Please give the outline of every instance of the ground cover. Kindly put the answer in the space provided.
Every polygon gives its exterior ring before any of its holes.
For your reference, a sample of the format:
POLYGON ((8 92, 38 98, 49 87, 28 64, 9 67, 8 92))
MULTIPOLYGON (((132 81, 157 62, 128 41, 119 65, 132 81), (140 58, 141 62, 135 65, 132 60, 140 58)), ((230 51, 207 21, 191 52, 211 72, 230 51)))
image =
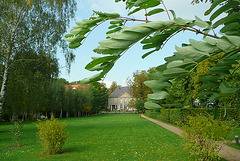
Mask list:
POLYGON ((11 136, 9 130, 12 124, 0 124, 0 156, 1 160, 77 160, 175 160, 192 160, 192 158, 183 150, 181 138, 175 134, 147 120, 139 118, 139 115, 135 114, 105 114, 103 115, 80 118, 73 118, 65 119, 68 125, 69 138, 64 148, 64 153, 46 158, 40 154, 40 145, 37 141, 36 136, 36 128, 32 121, 24 123, 23 131, 24 133, 21 142, 22 148, 16 149, 5 149, 5 147, 16 145, 11 139, 11 136))

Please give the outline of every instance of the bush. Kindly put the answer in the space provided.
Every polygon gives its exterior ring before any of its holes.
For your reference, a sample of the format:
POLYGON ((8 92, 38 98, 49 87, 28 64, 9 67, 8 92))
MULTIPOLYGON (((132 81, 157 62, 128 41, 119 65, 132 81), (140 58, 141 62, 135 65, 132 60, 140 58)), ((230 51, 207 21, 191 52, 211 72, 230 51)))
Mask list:
POLYGON ((183 137, 185 141, 185 147, 190 153, 190 154, 195 156, 199 160, 208 161, 206 160, 211 161, 220 160, 220 156, 219 152, 221 148, 220 141, 222 141, 226 140, 226 138, 231 129, 231 125, 229 122, 225 121, 213 120, 213 116, 205 117, 207 116, 196 115, 195 117, 191 116, 188 116, 184 129, 183 137))
MULTIPOLYGON (((201 114, 209 115, 213 116, 214 114, 214 108, 181 108, 177 109, 161 109, 159 113, 155 113, 151 110, 147 110, 145 114, 153 118, 159 119, 163 121, 171 123, 182 126, 185 122, 185 119, 189 116, 195 116, 201 114), (153 112, 154 114, 152 114, 153 112)), ((225 118, 224 115, 225 110, 221 108, 219 108, 219 119, 223 121, 223 120, 227 121, 231 121, 236 122, 234 123, 240 122, 240 110, 236 108, 231 108, 227 109, 227 112, 225 118)))
POLYGON ((38 130, 37 135, 43 148, 42 152, 44 153, 42 154, 52 155, 59 154, 57 153, 62 153, 62 148, 67 139, 68 135, 65 131, 66 126, 67 125, 60 122, 60 121, 53 116, 52 116, 50 120, 42 121, 39 120, 37 124, 37 126, 38 130))
POLYGON ((22 128, 23 126, 20 120, 19 119, 15 119, 17 120, 14 120, 14 123, 11 129, 11 133, 13 134, 13 137, 12 137, 14 141, 16 141, 18 147, 20 147, 20 139, 23 132, 22 133, 22 128))

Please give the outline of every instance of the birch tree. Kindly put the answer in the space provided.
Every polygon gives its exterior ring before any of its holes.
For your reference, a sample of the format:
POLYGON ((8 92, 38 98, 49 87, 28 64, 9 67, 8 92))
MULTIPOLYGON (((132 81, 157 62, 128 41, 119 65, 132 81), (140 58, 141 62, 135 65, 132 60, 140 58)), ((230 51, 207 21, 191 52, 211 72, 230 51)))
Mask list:
POLYGON ((17 55, 21 54, 25 52, 33 52, 40 55, 41 54, 48 55, 53 57, 57 50, 57 46, 61 46, 60 47, 65 55, 68 65, 74 58, 73 53, 68 50, 65 42, 62 37, 62 36, 66 31, 67 26, 69 25, 70 19, 74 17, 74 15, 76 8, 76 4, 75 0, 65 0, 61 1, 55 0, 0 0, 0 13, 1 17, 0 24, 0 53, 1 57, 0 61, 3 68, 2 73, 2 82, 0 94, 0 113, 1 113, 3 106, 6 93, 9 71, 13 63, 15 63, 17 55))

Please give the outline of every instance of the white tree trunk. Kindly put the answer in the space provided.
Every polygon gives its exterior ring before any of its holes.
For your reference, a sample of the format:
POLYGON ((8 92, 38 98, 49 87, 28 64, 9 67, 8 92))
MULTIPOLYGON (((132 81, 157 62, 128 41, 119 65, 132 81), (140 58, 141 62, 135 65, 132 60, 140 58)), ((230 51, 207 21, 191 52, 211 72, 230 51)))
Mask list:
POLYGON ((5 65, 5 70, 4 71, 2 84, 0 94, 0 115, 1 115, 3 107, 4 101, 5 101, 6 89, 7 85, 8 73, 8 64, 6 60, 5 65))
POLYGON ((62 114, 63 112, 61 107, 60 115, 59 118, 62 118, 62 114))
POLYGON ((8 43, 5 43, 4 45, 9 47, 9 48, 6 55, 4 64, 5 62, 4 68, 3 79, 0 94, 0 117, 1 115, 5 99, 7 84, 9 71, 10 61, 11 58, 12 62, 13 63, 14 63, 17 53, 12 53, 12 49, 14 45, 14 40, 17 35, 17 32, 19 24, 21 23, 24 18, 28 8, 28 3, 26 3, 26 5, 22 7, 18 10, 16 10, 16 16, 14 21, 8 24, 10 27, 11 25, 10 34, 10 35, 8 43))
POLYGON ((70 117, 69 116, 69 113, 67 108, 66 114, 66 118, 70 117))

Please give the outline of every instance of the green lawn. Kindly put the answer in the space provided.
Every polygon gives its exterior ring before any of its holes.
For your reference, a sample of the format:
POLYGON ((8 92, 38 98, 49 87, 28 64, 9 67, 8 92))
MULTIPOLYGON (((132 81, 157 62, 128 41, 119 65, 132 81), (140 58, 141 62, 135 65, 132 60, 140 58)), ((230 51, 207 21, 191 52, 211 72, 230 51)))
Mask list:
POLYGON ((238 135, 239 139, 240 137, 240 127, 235 128, 233 131, 230 132, 227 138, 229 140, 235 140, 235 135, 238 135))
MULTIPOLYGON (((235 135, 238 135, 239 139, 240 137, 240 127, 235 128, 233 131, 230 132, 227 138, 229 140, 234 140, 235 142, 235 135)), ((240 145, 238 145, 235 143, 229 143, 231 144, 227 144, 227 145, 240 150, 240 145)))
POLYGON ((135 114, 106 114, 97 116, 78 118, 73 118, 65 119, 68 125, 69 138, 64 147, 64 153, 54 156, 48 157, 42 156, 40 152, 41 148, 36 138, 36 128, 33 121, 24 123, 23 131, 24 133, 21 140, 22 148, 16 149, 5 149, 5 147, 16 145, 11 139, 11 135, 9 131, 11 124, 0 124, 0 160, 22 160, 26 161, 31 160, 84 160, 98 160, 102 161, 109 160, 170 160, 174 161, 181 160, 193 160, 188 154, 184 152, 182 145, 182 140, 175 134, 149 121, 144 119, 140 119, 139 115, 135 114))

